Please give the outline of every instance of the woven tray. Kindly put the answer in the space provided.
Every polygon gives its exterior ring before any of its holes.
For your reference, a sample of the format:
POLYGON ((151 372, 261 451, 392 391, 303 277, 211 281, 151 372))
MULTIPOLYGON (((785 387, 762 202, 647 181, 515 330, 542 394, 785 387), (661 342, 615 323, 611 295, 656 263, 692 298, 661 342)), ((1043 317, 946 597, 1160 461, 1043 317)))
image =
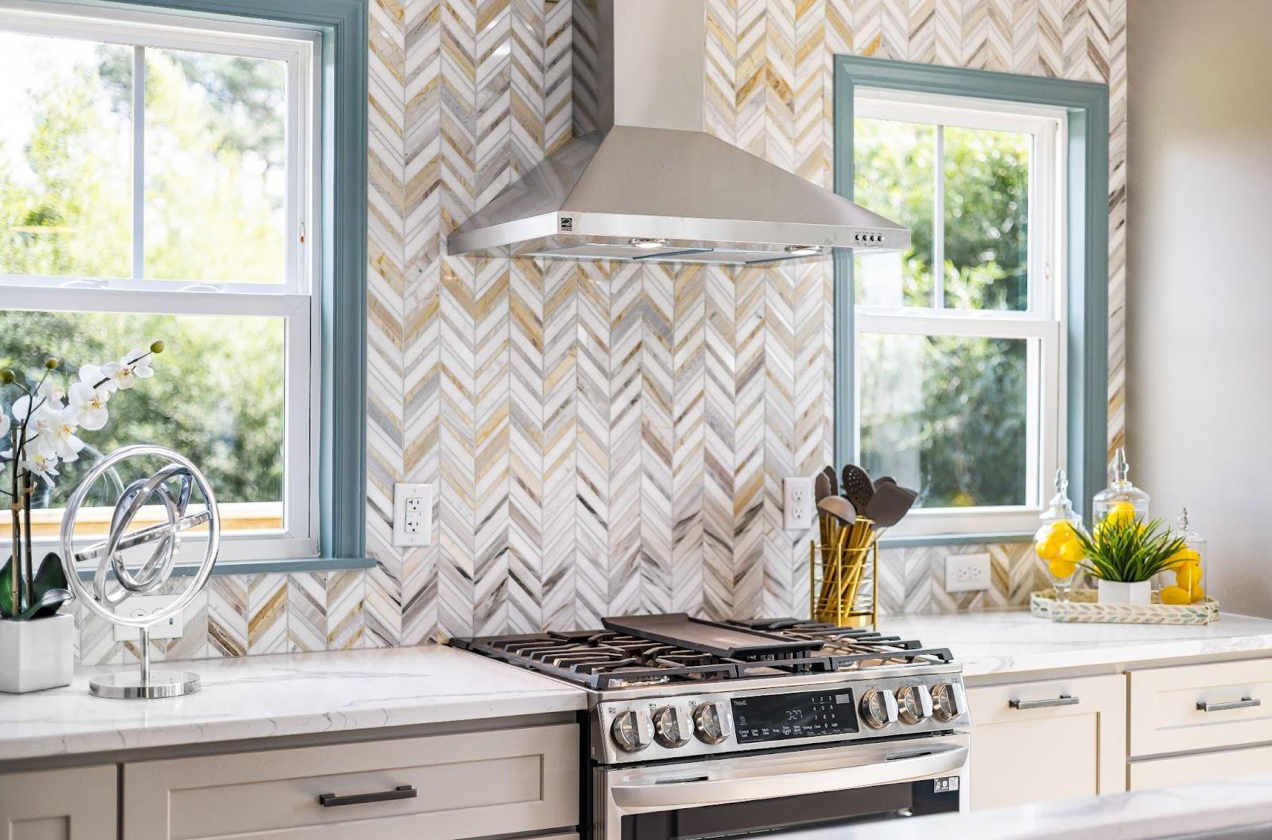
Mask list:
POLYGON ((1057 601, 1054 588, 1031 593, 1030 609, 1033 615, 1056 622, 1073 623, 1156 624, 1171 625, 1203 625, 1212 623, 1219 619, 1219 603, 1211 598, 1189 605, 1167 605, 1155 603, 1149 605, 1107 604, 1097 603, 1097 592, 1089 590, 1080 590, 1070 593, 1069 601, 1057 601))

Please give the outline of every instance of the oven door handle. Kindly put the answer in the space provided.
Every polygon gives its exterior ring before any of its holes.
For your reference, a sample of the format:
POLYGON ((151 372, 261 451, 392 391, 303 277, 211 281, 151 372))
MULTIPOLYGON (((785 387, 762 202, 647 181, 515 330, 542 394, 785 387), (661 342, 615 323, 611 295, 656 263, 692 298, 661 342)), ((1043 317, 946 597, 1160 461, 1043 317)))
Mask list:
POLYGON ((610 789, 615 805, 626 813, 669 810, 783 797, 906 782, 956 773, 966 764, 968 747, 959 746, 868 764, 856 764, 799 772, 776 774, 725 776, 703 780, 667 781, 635 785, 613 785, 610 789))

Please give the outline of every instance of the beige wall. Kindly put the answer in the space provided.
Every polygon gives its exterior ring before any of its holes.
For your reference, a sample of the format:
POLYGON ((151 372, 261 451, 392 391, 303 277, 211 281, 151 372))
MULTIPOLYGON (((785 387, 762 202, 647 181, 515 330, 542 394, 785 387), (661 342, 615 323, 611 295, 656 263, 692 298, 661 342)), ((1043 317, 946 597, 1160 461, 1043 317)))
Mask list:
POLYGON ((1130 166, 1136 175, 1130 197, 1137 230, 1129 251, 1128 355, 1130 368, 1128 441, 1134 475, 1153 495, 1153 514, 1173 517, 1186 504, 1195 527, 1208 536, 1214 565, 1210 590, 1228 610, 1272 616, 1272 552, 1267 533, 1272 520, 1272 436, 1272 273, 1269 252, 1272 224, 1272 3, 1262 0, 1131 0, 1129 6, 1130 74, 1130 166))

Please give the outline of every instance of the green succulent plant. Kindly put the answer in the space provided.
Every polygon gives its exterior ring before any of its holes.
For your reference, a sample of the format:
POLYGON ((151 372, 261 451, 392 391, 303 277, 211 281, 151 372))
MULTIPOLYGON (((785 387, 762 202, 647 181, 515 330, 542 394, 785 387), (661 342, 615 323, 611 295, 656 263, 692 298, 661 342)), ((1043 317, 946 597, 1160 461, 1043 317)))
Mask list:
POLYGON ((1162 519, 1158 519, 1145 523, 1141 517, 1124 517, 1110 516, 1095 526, 1090 536, 1078 529, 1075 533, 1086 556, 1080 565, 1082 569, 1097 578, 1112 582, 1140 582, 1150 580, 1172 564, 1171 556, 1185 546, 1185 538, 1172 536, 1162 519))

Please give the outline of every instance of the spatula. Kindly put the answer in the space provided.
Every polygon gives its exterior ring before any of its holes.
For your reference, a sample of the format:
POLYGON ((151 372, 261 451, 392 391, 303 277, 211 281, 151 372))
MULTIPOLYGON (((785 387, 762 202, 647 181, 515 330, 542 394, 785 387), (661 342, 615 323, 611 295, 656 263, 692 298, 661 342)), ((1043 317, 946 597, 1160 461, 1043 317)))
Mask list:
POLYGON ((848 464, 843 467, 843 474, 842 493, 853 505, 855 509, 863 514, 874 493, 874 488, 867 472, 859 466, 848 464))
POLYGON ((917 498, 917 493, 892 483, 886 483, 879 487, 870 500, 862 515, 874 522, 876 529, 885 529, 898 523, 912 507, 917 498))
MULTIPOLYGON (((815 503, 819 506, 822 499, 833 497, 838 498, 831 491, 831 484, 825 472, 818 474, 815 478, 815 503)), ((826 513, 819 510, 819 531, 822 544, 827 544, 830 540, 832 532, 831 524, 826 513)))
POLYGON ((876 492, 884 484, 897 484, 896 480, 892 476, 886 475, 875 479, 874 484, 874 488, 876 492))
POLYGON ((828 480, 830 489, 832 495, 838 496, 840 491, 836 471, 833 466, 826 466, 823 471, 828 480))
POLYGON ((820 500, 817 504, 818 509, 838 520, 844 527, 851 527, 857 519, 857 512, 848 500, 840 496, 829 496, 820 500))

